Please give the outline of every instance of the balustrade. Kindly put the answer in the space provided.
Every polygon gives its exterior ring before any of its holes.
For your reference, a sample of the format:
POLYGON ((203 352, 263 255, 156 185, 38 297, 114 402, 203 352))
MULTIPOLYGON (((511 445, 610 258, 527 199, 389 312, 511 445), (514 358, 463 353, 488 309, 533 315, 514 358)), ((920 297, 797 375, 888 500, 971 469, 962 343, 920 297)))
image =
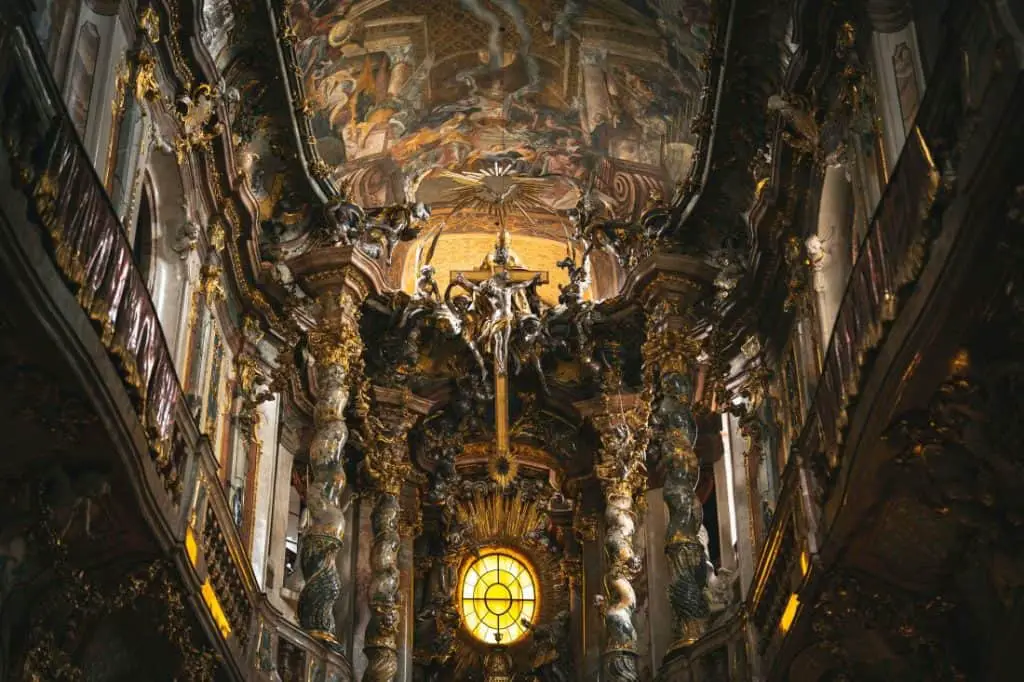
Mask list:
POLYGON ((30 221, 38 225, 46 236, 53 262, 90 320, 119 373, 150 447, 140 465, 144 484, 158 500, 164 528, 174 540, 176 553, 185 559, 185 585, 198 586, 196 602, 203 604, 213 628, 224 640, 229 657, 228 667, 247 680, 272 675, 276 669, 283 679, 350 680, 352 667, 343 655, 310 638, 269 604, 259 590, 218 475, 217 464, 208 440, 202 436, 189 410, 153 303, 114 208, 65 111, 31 31, 17 23, 17 12, 0 19, 0 122, 2 142, 17 183, 28 199, 30 221))

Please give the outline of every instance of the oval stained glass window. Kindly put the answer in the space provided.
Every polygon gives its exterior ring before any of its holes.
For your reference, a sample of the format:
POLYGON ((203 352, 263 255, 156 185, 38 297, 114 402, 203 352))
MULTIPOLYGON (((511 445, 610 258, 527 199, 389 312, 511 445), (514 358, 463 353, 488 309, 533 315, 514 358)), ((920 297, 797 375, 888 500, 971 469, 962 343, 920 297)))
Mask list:
POLYGON ((486 551, 473 561, 463 573, 460 588, 460 605, 464 625, 475 638, 490 644, 510 644, 522 638, 534 621, 539 606, 535 573, 524 559, 506 550, 497 549, 486 551))

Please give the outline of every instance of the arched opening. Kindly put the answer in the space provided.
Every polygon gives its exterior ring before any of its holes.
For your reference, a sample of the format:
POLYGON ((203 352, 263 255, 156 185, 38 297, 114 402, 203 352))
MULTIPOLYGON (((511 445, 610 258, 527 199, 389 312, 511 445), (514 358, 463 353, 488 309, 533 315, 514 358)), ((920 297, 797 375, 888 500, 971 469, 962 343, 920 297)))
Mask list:
POLYGON ((826 168, 820 199, 817 231, 807 241, 807 250, 813 271, 813 283, 816 309, 823 348, 827 346, 852 267, 853 234, 852 229, 854 199, 852 186, 846 176, 846 168, 840 164, 826 168))
MULTIPOLYGON (((189 333, 189 308, 193 299, 189 277, 191 245, 188 240, 189 199, 185 194, 181 173, 174 154, 154 150, 144 171, 143 187, 139 202, 138 230, 142 230, 142 226, 149 225, 148 263, 144 271, 159 319, 180 376, 186 376, 185 363, 189 333)), ((140 244, 139 249, 147 248, 140 244)))
POLYGON ((152 282, 154 247, 154 232, 155 216, 153 210, 152 188, 148 181, 141 194, 139 211, 135 229, 131 239, 133 258, 145 282, 151 287, 152 282))

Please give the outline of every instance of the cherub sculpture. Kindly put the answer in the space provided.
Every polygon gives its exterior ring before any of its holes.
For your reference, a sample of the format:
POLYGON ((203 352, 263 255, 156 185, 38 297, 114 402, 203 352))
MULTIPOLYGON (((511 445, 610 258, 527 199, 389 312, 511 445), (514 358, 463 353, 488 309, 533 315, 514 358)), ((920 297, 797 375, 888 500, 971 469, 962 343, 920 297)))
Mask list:
POLYGON ((407 241, 416 238, 431 214, 429 207, 422 202, 414 202, 395 205, 372 210, 368 215, 367 228, 371 240, 378 242, 386 257, 386 263, 391 266, 394 249, 400 241, 407 241))
POLYGON ((542 367, 541 360, 547 345, 547 334, 542 320, 534 314, 522 315, 516 325, 512 340, 511 366, 513 375, 518 375, 528 366, 533 368, 540 383, 541 389, 547 395, 549 391, 542 367))
POLYGON ((350 245, 357 241, 365 228, 366 214, 360 206, 349 201, 345 196, 341 195, 330 200, 323 208, 323 218, 319 232, 314 239, 316 247, 329 247, 350 245))
POLYGON ((439 288, 435 278, 436 270, 433 265, 427 264, 420 269, 420 275, 416 283, 416 288, 412 299, 419 301, 430 301, 439 303, 441 299, 439 288))

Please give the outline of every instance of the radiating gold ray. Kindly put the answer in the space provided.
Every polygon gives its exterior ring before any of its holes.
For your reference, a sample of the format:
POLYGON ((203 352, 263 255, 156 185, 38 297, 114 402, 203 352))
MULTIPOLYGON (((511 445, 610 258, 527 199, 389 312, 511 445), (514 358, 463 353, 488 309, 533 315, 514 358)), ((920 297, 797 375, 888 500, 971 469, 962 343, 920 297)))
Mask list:
POLYGON ((470 500, 459 506, 459 513, 462 521, 468 524, 472 534, 478 542, 499 542, 504 539, 513 539, 520 541, 530 532, 542 526, 544 522, 544 516, 534 503, 524 501, 518 496, 492 495, 488 496, 478 493, 470 500))

